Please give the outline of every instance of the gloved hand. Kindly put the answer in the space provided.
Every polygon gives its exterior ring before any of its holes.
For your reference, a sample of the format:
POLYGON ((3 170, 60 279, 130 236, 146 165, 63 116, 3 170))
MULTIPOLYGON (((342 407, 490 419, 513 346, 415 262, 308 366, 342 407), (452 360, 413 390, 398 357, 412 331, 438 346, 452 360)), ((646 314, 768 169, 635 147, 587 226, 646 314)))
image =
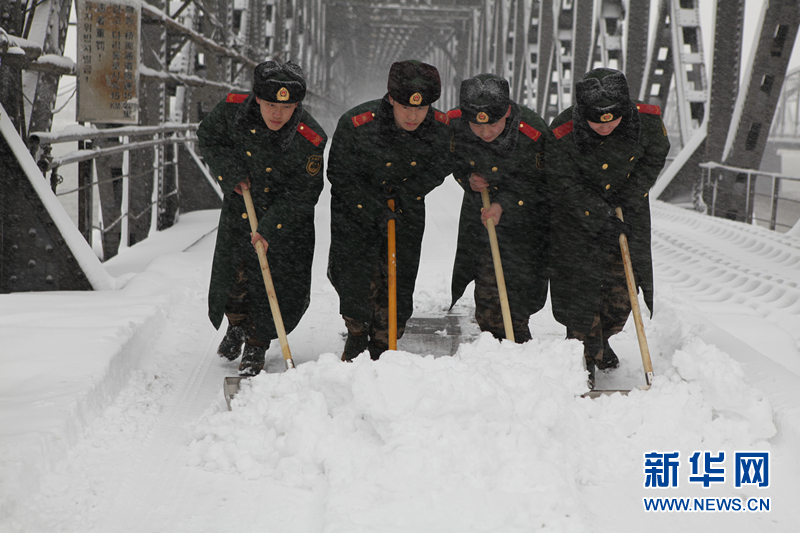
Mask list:
POLYGON ((624 233, 629 241, 632 237, 632 226, 628 223, 621 220, 615 216, 611 216, 605 224, 601 232, 603 239, 608 247, 615 249, 619 249, 619 236, 624 233))

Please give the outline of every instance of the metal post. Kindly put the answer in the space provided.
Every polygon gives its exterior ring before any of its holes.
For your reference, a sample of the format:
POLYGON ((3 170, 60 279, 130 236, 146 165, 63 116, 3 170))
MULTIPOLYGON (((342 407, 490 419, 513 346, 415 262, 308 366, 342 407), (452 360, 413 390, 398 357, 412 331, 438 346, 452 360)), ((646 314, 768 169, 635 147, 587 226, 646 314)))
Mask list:
POLYGON ((780 178, 774 175, 772 178, 773 182, 771 200, 771 213, 769 227, 770 230, 775 230, 777 223, 777 212, 779 196, 780 178))
MULTIPOLYGON (((129 178, 131 170, 130 161, 130 150, 123 151, 122 166, 122 180, 121 217, 120 225, 121 231, 119 248, 121 249, 129 247, 129 216, 130 182, 129 178)), ((122 136, 122 145, 128 145, 129 141, 129 136, 122 136)))
MULTIPOLYGON (((93 198, 92 175, 92 160, 84 161, 78 163, 78 224, 79 230, 91 247, 92 244, 93 198)), ((91 149, 91 141, 78 141, 78 150, 91 149)))

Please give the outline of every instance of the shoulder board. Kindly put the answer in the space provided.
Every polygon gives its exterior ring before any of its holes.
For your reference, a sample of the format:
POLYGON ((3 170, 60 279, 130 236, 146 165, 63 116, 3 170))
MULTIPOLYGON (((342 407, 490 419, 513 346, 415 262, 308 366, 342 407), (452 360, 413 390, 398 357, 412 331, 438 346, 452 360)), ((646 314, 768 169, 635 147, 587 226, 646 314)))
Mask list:
POLYGON ((235 103, 240 104, 244 102, 249 96, 249 94, 229 93, 226 98, 226 102, 231 103, 235 103))
POLYGON ((302 122, 301 121, 297 128, 298 132, 309 141, 317 147, 323 141, 322 137, 312 130, 312 129, 302 122))
POLYGON ((640 113, 656 115, 661 115, 661 110, 659 106, 655 105, 637 104, 637 109, 640 113))
POLYGON ((573 122, 572 120, 554 129, 553 133, 557 140, 567 135, 573 131, 573 122))
POLYGON ((461 110, 462 109, 458 108, 457 109, 453 109, 447 112, 447 116, 451 119, 460 118, 462 114, 461 110))
POLYGON ((537 141, 541 134, 540 132, 528 124, 521 120, 520 125, 520 131, 528 137, 534 141, 537 141))
POLYGON ((443 113, 439 111, 434 111, 434 116, 436 120, 445 124, 449 124, 450 120, 447 114, 443 113))
POLYGON ((367 112, 351 117, 351 119, 355 127, 365 124, 374 120, 374 113, 367 111, 367 112))

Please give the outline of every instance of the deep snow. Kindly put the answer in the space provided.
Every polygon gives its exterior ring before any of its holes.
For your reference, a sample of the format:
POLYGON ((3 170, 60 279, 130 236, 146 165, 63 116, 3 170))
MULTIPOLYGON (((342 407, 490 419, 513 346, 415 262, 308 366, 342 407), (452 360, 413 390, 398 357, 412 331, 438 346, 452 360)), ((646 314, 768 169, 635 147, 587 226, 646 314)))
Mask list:
MULTIPOLYGON (((236 370, 214 354, 222 334, 209 325, 204 308, 217 212, 186 213, 176 227, 128 249, 105 265, 120 289, 87 293, 35 293, 0 295, 0 531, 327 531, 616 531, 644 527, 653 530, 794 531, 798 519, 800 426, 798 294, 800 239, 700 215, 654 201, 654 252, 656 272, 656 315, 644 321, 657 378, 651 390, 590 400, 579 397, 585 389, 578 342, 566 340, 548 307, 530 319, 534 340, 521 346, 481 336, 449 358, 399 351, 374 362, 363 356, 350 365, 338 361, 345 329, 337 312, 338 298, 325 277, 329 217, 327 188, 317 208, 318 238, 311 308, 288 340, 298 369, 285 373, 277 342, 269 349, 268 371, 244 385, 229 413, 221 394, 222 378, 236 370), (770 498, 771 512, 644 512, 643 497, 770 498), (735 452, 770 451, 770 485, 733 488, 735 452), (678 488, 645 488, 645 452, 681 452, 678 488), (726 482, 705 487, 689 481, 692 452, 726 452, 726 482)), ((416 304, 417 315, 444 316, 447 307, 460 189, 450 180, 428 197, 429 216, 416 304)), ((620 369, 597 378, 603 388, 632 387, 644 383, 632 321, 612 342, 623 360, 620 369)), ((472 301, 466 296, 454 311, 468 315, 472 301)))

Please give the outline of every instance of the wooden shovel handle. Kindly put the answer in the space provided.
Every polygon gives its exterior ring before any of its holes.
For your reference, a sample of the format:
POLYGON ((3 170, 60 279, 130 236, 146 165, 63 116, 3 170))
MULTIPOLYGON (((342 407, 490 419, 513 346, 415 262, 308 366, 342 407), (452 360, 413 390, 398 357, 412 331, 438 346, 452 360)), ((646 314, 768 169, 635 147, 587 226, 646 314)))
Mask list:
MULTIPOLYGON (((501 260, 495 226, 493 218, 488 218, 486 226, 488 231, 495 272, 501 307, 506 337, 508 340, 515 341, 509 303, 506 288, 501 260)), ((484 210, 488 210, 491 206, 488 189, 484 188, 481 192, 484 210)))
MULTIPOLYGON (((627 238, 625 234, 620 234, 619 239, 628 290, 643 364, 647 386, 650 387, 654 375, 648 346, 646 340, 638 298, 638 293, 632 266, 627 238)), ((624 221, 621 208, 616 209, 617 218, 624 221)))
MULTIPOLYGON (((266 252, 261 241, 256 242, 256 249, 266 290, 268 295, 270 307, 287 369, 294 368, 294 364, 289 347, 284 325, 281 314, 267 259, 266 252)), ((253 234, 257 233, 258 226, 258 222, 250 191, 249 189, 242 189, 242 193, 245 203, 251 230, 253 234)))
MULTIPOLYGON (((387 223, 388 246, 388 323, 389 350, 397 350, 397 271, 395 220, 391 219, 387 223)), ((388 205, 391 211, 395 212, 395 203, 393 199, 388 199, 388 205)))

